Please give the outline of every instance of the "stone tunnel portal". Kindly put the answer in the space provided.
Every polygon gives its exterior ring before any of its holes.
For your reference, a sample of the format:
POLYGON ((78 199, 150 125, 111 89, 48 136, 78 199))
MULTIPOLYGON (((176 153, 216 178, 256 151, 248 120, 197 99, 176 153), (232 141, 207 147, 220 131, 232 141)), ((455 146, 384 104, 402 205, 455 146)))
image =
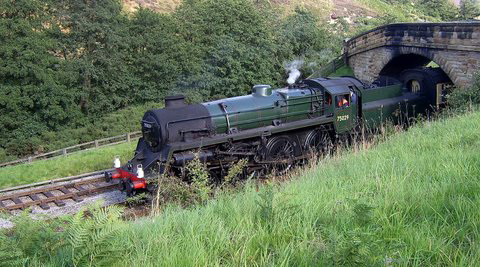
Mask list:
MULTIPOLYGON (((381 70, 379 74, 381 76, 392 77, 398 79, 400 79, 405 70, 422 68, 427 67, 437 70, 434 72, 445 77, 443 80, 447 83, 453 84, 452 80, 444 70, 437 63, 426 57, 421 55, 415 54, 401 54, 391 59, 381 70)), ((408 88, 413 81, 405 81, 409 84, 406 84, 408 88)))

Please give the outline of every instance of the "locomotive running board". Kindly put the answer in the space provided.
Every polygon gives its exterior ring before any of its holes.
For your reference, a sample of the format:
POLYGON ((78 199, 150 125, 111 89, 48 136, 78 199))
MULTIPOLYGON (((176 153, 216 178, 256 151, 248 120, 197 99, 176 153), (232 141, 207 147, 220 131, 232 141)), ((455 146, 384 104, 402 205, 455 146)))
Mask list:
POLYGON ((198 140, 192 140, 188 143, 184 142, 177 142, 169 144, 170 148, 172 152, 185 150, 202 147, 214 145, 230 141, 235 141, 257 137, 260 137, 266 133, 273 134, 314 126, 322 125, 324 124, 333 123, 333 117, 322 116, 316 118, 308 119, 287 123, 282 124, 277 126, 268 126, 241 131, 237 133, 233 134, 225 134, 217 135, 213 137, 203 137, 198 140))

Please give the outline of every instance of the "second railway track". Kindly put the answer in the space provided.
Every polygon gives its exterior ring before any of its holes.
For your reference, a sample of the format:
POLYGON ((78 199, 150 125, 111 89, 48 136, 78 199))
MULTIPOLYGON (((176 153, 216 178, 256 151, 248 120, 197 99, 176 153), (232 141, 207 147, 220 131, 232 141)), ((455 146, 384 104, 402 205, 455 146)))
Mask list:
POLYGON ((54 207, 63 207, 71 203, 77 203, 82 201, 85 197, 94 195, 109 191, 115 190, 119 188, 119 183, 105 182, 104 176, 100 172, 89 176, 82 176, 65 179, 60 179, 37 185, 23 186, 25 187, 15 190, 9 191, 0 195, 0 210, 11 212, 28 208, 33 206, 37 206, 44 210, 47 210, 54 207))

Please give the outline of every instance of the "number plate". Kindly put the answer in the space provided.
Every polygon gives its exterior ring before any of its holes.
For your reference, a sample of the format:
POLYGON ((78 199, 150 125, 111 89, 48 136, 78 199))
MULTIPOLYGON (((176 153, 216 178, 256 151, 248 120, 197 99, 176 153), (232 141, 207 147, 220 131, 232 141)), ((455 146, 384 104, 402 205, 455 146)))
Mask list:
POLYGON ((341 122, 339 121, 345 121, 349 119, 349 115, 342 115, 337 117, 337 121, 341 122))

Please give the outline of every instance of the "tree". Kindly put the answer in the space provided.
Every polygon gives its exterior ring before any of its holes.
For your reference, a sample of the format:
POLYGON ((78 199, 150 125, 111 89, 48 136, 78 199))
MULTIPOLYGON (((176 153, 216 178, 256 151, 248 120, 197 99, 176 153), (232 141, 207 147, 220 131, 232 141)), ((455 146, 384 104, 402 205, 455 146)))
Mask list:
MULTIPOLYGON (((301 8, 296 8, 294 13, 285 19, 277 31, 277 40, 276 42, 279 47, 278 58, 284 62, 288 62, 300 58, 305 61, 304 67, 311 65, 320 66, 327 63, 336 55, 340 54, 341 46, 341 41, 343 36, 341 32, 332 33, 324 26, 319 25, 318 19, 309 11, 301 8)), ((302 73, 310 74, 308 68, 304 68, 302 73)))
POLYGON ((206 91, 214 98, 243 94, 249 91, 252 85, 256 83, 275 83, 279 77, 278 65, 275 59, 276 48, 274 42, 272 29, 265 17, 252 1, 234 0, 188 0, 178 9, 174 16, 180 28, 180 34, 188 47, 192 56, 192 70, 180 80, 178 87, 187 90, 201 90, 206 91))
POLYGON ((174 90, 180 78, 189 73, 195 63, 190 49, 182 38, 177 34, 179 30, 178 25, 171 15, 160 14, 150 10, 141 8, 133 16, 130 21, 128 30, 131 37, 128 46, 128 52, 129 58, 127 62, 130 66, 132 73, 136 79, 132 91, 132 95, 138 102, 153 101, 160 101, 168 91, 174 90))
POLYGON ((8 147, 8 153, 14 153, 19 152, 30 153, 37 149, 39 141, 34 137, 49 129, 58 129, 78 115, 75 103, 75 93, 67 90, 63 85, 58 82, 57 78, 63 75, 62 71, 58 69, 60 63, 55 54, 56 41, 49 36, 48 32, 52 25, 49 14, 49 6, 45 1, 29 0, 18 0, 14 1, 0 0, 0 58, 0 108, 2 115, 0 119, 0 147, 8 147))
POLYGON ((69 88, 76 88, 80 98, 79 104, 84 114, 97 116, 127 106, 134 101, 130 96, 134 78, 125 62, 130 58, 127 52, 130 37, 128 33, 128 17, 122 13, 122 5, 120 1, 114 0, 104 0, 100 1, 92 0, 79 1, 75 0, 64 0, 56 5, 56 15, 59 26, 55 36, 63 47, 64 70, 72 75, 64 82, 69 88))
POLYGON ((438 18, 442 20, 451 20, 455 19, 458 14, 458 10, 450 0, 420 0, 419 5, 420 3, 420 9, 427 15, 438 18))
POLYGON ((461 0, 460 5, 460 15, 462 19, 473 19, 479 16, 480 16, 480 6, 478 0, 461 0))

